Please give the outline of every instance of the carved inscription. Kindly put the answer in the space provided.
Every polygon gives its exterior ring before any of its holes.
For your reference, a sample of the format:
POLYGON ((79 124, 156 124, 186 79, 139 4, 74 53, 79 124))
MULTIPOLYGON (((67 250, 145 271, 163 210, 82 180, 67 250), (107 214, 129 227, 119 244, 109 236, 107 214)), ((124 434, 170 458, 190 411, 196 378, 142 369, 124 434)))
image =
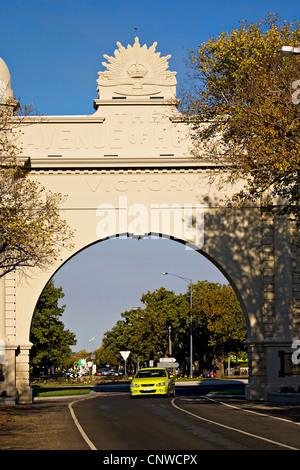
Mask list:
MULTIPOLYGON (((188 177, 172 177, 168 179, 164 178, 155 177, 144 179, 146 178, 135 176, 131 176, 124 175, 123 177, 119 177, 114 181, 100 177, 90 178, 85 180, 90 191, 94 193, 99 192, 105 193, 112 192, 125 193, 129 191, 138 192, 150 191, 155 192, 165 191, 172 192, 193 192, 199 189, 199 185, 203 186, 203 177, 195 175, 191 175, 188 177)), ((207 177, 207 183, 210 181, 207 177)))
POLYGON ((172 124, 170 120, 162 118, 161 114, 157 112, 143 112, 133 110, 125 112, 117 111, 102 123, 86 123, 82 124, 74 123, 37 123, 31 126, 25 126, 22 141, 22 146, 25 151, 33 154, 37 151, 47 153, 59 153, 66 155, 78 151, 88 155, 99 155, 107 153, 118 153, 122 150, 129 156, 137 151, 144 156, 150 155, 154 152, 167 153, 173 152, 177 149, 182 149, 187 143, 188 134, 187 129, 183 124, 172 124))

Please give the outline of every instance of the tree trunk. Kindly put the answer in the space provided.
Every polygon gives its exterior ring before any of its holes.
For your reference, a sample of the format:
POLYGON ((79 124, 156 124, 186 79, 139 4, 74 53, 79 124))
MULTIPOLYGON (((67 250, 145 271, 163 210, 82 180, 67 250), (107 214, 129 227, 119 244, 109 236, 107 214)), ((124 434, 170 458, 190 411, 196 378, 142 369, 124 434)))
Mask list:
POLYGON ((224 364, 223 359, 222 357, 218 357, 217 359, 216 357, 216 378, 221 378, 223 377, 225 372, 224 369, 224 364))

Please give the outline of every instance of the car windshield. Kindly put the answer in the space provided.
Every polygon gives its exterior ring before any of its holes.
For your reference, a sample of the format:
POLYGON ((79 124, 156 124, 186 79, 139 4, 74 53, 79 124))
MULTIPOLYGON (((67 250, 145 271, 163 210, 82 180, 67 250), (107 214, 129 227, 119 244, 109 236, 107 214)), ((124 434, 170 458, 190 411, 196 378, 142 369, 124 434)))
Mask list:
POLYGON ((166 371, 162 369, 161 370, 153 369, 155 370, 148 369, 150 370, 142 370, 137 373, 136 378, 140 378, 155 377, 165 377, 167 376, 166 371))

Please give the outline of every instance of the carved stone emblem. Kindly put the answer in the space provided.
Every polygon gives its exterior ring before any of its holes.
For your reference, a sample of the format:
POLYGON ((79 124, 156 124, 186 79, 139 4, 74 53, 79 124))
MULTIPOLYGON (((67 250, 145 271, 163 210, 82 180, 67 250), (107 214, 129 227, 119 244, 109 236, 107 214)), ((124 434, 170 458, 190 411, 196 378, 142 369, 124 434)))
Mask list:
POLYGON ((174 93, 176 84, 175 72, 168 71, 168 60, 171 56, 162 57, 156 51, 156 42, 149 48, 145 45, 141 46, 137 37, 135 38, 134 46, 128 45, 127 49, 118 42, 118 48, 114 53, 113 57, 106 55, 103 56, 108 62, 101 63, 108 70, 98 72, 99 77, 97 81, 99 98, 108 97, 106 88, 110 88, 110 97, 114 94, 119 95, 136 97, 163 94, 169 98, 174 93))

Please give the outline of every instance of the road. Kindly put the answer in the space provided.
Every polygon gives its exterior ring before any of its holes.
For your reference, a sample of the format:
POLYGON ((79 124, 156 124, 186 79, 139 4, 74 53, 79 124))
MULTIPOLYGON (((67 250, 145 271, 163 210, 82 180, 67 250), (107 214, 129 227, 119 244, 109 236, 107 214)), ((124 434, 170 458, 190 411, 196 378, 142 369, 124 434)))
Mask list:
POLYGON ((105 387, 100 388, 86 399, 75 401, 69 406, 74 419, 84 439, 91 449, 105 451, 132 451, 145 450, 169 451, 233 450, 300 450, 300 423, 288 418, 276 416, 269 412, 263 413, 256 407, 243 400, 231 398, 211 398, 206 395, 209 385, 195 387, 177 386, 175 398, 143 397, 132 400, 126 387, 116 388, 105 387))

